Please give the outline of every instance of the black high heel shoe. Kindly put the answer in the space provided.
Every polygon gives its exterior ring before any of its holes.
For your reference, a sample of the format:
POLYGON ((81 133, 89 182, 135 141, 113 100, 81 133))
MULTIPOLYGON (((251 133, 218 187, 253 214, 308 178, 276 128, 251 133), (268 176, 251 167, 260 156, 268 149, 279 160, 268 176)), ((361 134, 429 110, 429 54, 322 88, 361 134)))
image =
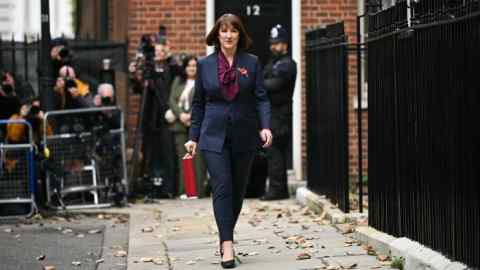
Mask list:
POLYGON ((235 260, 236 257, 234 253, 234 259, 226 261, 223 261, 223 248, 221 242, 220 244, 220 250, 221 261, 221 265, 223 269, 231 269, 236 267, 235 260))

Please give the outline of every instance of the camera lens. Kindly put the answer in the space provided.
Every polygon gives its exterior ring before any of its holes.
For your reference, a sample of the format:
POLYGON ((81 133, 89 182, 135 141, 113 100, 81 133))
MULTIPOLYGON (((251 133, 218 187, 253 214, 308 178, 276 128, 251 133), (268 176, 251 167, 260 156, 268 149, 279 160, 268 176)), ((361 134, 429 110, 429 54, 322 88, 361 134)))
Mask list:
POLYGON ((64 47, 60 49, 59 54, 60 57, 63 58, 67 57, 69 55, 69 51, 68 48, 64 47))
POLYGON ((67 89, 75 87, 77 87, 77 84, 75 80, 71 78, 66 78, 65 83, 65 85, 67 89))
POLYGON ((113 104, 112 99, 109 97, 102 97, 101 100, 102 105, 105 106, 109 106, 113 104))
POLYGON ((6 94, 11 94, 13 91, 13 87, 9 84, 3 84, 1 88, 5 93, 6 94))

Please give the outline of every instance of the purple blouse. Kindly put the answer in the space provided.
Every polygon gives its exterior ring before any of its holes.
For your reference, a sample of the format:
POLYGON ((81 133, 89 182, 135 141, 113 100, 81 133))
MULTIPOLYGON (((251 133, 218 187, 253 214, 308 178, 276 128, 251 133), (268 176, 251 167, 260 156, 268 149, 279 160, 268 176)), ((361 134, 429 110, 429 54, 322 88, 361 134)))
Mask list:
POLYGON ((236 70, 236 56, 231 66, 230 67, 228 60, 221 50, 218 54, 218 77, 220 84, 220 89, 223 96, 226 100, 231 101, 234 99, 239 91, 238 74, 236 70))

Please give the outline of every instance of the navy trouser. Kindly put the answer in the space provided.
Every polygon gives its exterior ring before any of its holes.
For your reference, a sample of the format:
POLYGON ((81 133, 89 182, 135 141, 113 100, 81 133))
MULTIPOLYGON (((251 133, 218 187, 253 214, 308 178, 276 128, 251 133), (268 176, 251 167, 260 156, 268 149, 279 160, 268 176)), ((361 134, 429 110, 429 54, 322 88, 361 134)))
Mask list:
POLYGON ((215 217, 219 232, 220 242, 227 241, 233 241, 233 232, 241 210, 251 168, 255 155, 255 151, 236 153, 232 153, 230 140, 227 139, 221 153, 209 151, 202 151, 210 176, 210 183, 212 190, 213 205, 215 217))

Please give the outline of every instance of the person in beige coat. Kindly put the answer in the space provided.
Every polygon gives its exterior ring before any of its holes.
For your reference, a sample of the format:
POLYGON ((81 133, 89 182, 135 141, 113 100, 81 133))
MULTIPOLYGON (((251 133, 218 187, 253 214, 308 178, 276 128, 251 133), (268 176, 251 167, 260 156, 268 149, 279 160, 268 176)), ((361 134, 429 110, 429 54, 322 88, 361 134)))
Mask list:
MULTIPOLYGON (((178 179, 178 193, 180 196, 185 193, 183 178, 182 160, 186 153, 186 150, 184 144, 188 139, 188 130, 191 124, 191 106, 194 92, 195 80, 197 73, 197 59, 193 56, 186 56, 182 65, 183 69, 181 75, 176 77, 172 85, 169 101, 170 110, 165 115, 167 121, 171 123, 170 128, 174 135, 179 168, 178 179)), ((194 157, 196 181, 197 179, 197 190, 199 197, 204 197, 206 195, 206 167, 200 154, 194 157)))

